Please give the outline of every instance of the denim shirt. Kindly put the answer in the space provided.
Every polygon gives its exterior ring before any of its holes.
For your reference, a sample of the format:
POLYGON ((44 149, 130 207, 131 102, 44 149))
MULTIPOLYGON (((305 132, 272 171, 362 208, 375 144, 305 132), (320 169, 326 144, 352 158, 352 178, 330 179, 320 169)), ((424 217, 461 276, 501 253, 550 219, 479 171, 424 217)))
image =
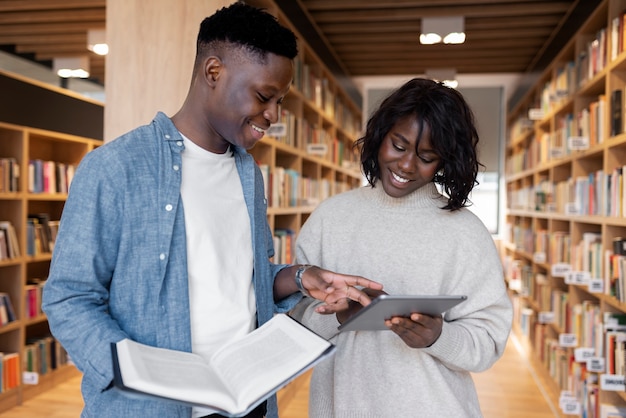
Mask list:
MULTIPOLYGON (((48 279, 43 291, 43 307, 53 334, 67 350, 72 360, 83 373, 82 390, 85 405, 82 417, 136 417, 143 416, 190 417, 192 408, 170 402, 131 398, 112 387, 111 343, 127 338, 150 345, 191 352, 191 341, 184 211, 180 194, 183 141, 177 129, 166 115, 158 113, 152 123, 134 130, 86 155, 77 169, 63 212, 48 279)), ((273 284, 276 273, 286 266, 268 262, 274 251, 272 236, 267 220, 262 175, 254 160, 244 149, 235 147, 234 154, 251 223, 254 264, 253 282, 256 296, 258 325, 268 321, 275 313, 289 311, 301 297, 295 293, 275 304, 273 296, 273 284)), ((277 417, 276 398, 272 397, 268 403, 268 417, 277 417)))

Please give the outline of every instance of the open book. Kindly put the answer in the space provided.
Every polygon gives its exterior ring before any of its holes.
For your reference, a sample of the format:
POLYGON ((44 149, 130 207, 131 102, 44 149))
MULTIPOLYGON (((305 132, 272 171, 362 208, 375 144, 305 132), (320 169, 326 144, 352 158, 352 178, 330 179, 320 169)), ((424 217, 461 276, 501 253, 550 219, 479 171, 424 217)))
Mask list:
POLYGON ((211 409, 220 414, 236 416, 245 415, 289 382, 312 367, 321 360, 334 352, 335 346, 285 314, 278 314, 265 324, 248 334, 224 345, 208 361, 196 354, 148 346, 127 339, 111 344, 113 357, 114 383, 117 388, 135 395, 153 396, 211 409))

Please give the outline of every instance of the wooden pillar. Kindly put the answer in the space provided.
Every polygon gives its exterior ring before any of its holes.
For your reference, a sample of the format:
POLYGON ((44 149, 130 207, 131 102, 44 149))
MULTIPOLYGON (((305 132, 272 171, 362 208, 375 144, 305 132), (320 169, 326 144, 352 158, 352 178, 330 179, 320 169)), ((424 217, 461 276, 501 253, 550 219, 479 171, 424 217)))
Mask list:
POLYGON ((158 111, 162 111, 170 117, 181 107, 189 87, 195 53, 196 38, 201 21, 221 7, 231 4, 233 0, 107 0, 106 25, 109 53, 106 59, 104 138, 108 141, 140 125, 149 123, 158 111))

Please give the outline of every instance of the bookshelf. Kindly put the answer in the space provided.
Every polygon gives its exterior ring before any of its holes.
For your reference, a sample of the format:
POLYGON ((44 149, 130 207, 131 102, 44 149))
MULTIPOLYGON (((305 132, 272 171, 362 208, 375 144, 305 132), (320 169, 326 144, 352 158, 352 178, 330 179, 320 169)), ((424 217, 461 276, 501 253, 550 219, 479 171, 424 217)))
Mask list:
POLYGON ((527 354, 539 373, 562 416, 605 416, 607 407, 626 409, 624 370, 626 331, 626 270, 622 266, 623 239, 626 235, 626 196, 623 179, 626 166, 625 98, 626 94, 626 0, 604 0, 596 9, 518 103, 507 112, 506 174, 507 212, 505 242, 502 249, 505 273, 515 308, 514 331, 522 337, 527 354))
POLYGON ((264 173, 268 205, 268 219, 272 230, 276 232, 275 244, 277 254, 274 261, 292 263, 288 246, 295 244, 295 238, 301 226, 318 203, 329 196, 360 186, 362 178, 357 154, 352 147, 361 129, 361 110, 347 95, 328 69, 272 0, 251 0, 246 3, 265 8, 284 25, 292 29, 298 37, 299 54, 295 61, 295 73, 293 83, 282 105, 280 120, 250 152, 255 158, 264 173))
MULTIPOLYGON (((12 384, 6 385, 10 377, 3 374, 4 386, 0 385, 0 412, 11 408, 78 373, 75 367, 68 365, 64 351, 50 336, 45 315, 41 313, 40 293, 43 282, 47 277, 51 258, 51 239, 39 234, 41 227, 34 228, 33 222, 43 224, 45 214, 52 225, 59 220, 67 194, 67 185, 71 180, 72 170, 87 152, 100 145, 102 141, 40 129, 0 122, 0 221, 0 225, 8 223, 13 226, 17 252, 0 255, 0 294, 8 294, 14 313, 13 321, 0 321, 0 350, 3 359, 14 357, 13 353, 17 353, 19 357, 12 384), (37 221, 30 220, 35 215, 41 215, 37 221), (43 239, 47 239, 47 245, 42 245, 43 239)), ((4 315, 0 306, 0 319, 4 315)))

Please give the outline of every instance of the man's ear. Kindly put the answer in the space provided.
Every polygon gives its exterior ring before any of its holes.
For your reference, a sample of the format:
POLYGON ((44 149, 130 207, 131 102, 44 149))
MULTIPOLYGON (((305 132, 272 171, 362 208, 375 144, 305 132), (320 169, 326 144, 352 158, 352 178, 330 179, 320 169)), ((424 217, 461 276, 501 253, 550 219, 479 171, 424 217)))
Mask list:
POLYGON ((204 68, 205 69, 204 74, 205 78, 207 82, 210 86, 214 86, 216 81, 218 79, 223 68, 223 64, 219 58, 214 56, 211 56, 206 60, 204 68))

